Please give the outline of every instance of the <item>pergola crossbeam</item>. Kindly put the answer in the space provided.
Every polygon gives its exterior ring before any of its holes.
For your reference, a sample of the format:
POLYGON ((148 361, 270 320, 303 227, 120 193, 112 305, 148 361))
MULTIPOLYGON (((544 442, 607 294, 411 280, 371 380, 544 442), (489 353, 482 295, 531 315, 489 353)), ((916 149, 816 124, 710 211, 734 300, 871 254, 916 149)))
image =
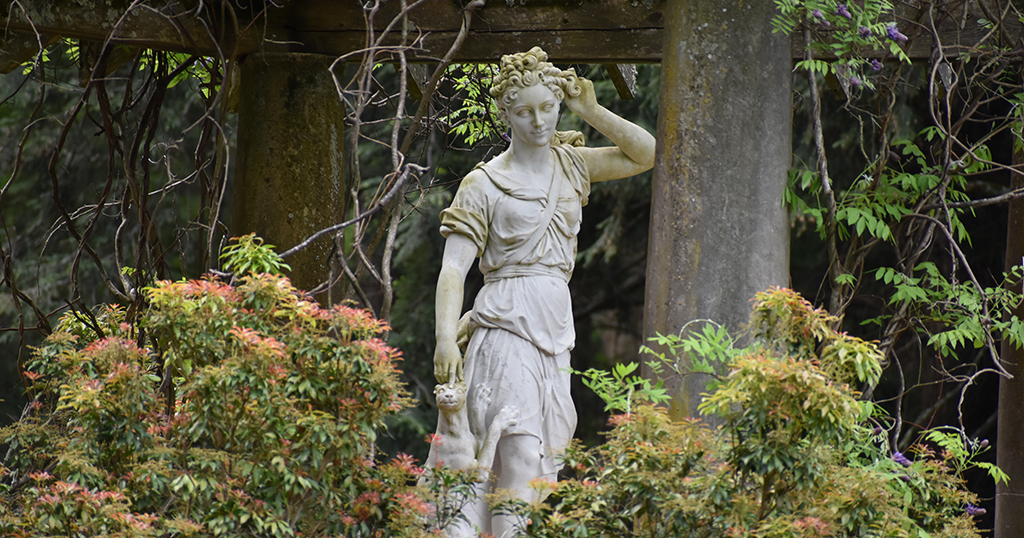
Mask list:
POLYGON ((613 83, 617 91, 620 98, 626 100, 631 100, 635 98, 636 90, 636 76, 637 72, 635 64, 605 64, 604 66, 609 78, 613 83))
MULTIPOLYGON (((265 52, 303 52, 338 57, 364 49, 367 43, 367 16, 359 3, 318 0, 295 0, 255 13, 239 10, 237 31, 223 32, 217 29, 235 26, 210 22, 218 14, 171 2, 158 9, 144 4, 123 15, 115 10, 98 9, 73 0, 34 1, 24 0, 16 4, 8 0, 0 20, 7 31, 101 41, 109 38, 111 28, 118 27, 111 38, 115 43, 211 56, 265 52)), ((466 41, 454 57, 455 62, 492 62, 503 53, 542 46, 554 62, 571 63, 616 64, 657 63, 662 59, 665 0, 626 2, 619 0, 589 0, 574 4, 537 2, 522 6, 493 1, 478 9, 466 41)), ((462 23, 462 11, 452 0, 425 0, 409 12, 409 42, 402 43, 399 28, 393 28, 380 45, 405 50, 407 61, 434 62, 450 47, 462 23)), ((980 55, 978 44, 992 37, 987 27, 979 22, 983 14, 935 14, 940 44, 955 47, 957 53, 980 55)), ((384 1, 373 19, 374 34, 380 36, 400 10, 399 1, 384 1)), ((926 60, 932 57, 933 39, 912 39, 904 50, 912 59, 926 60)), ((900 16, 901 26, 911 38, 924 29, 925 13, 904 12, 900 16)), ((1019 41, 1024 34, 1020 20, 1004 21, 1004 39, 1019 41)), ((790 50, 794 59, 803 59, 802 37, 794 36, 790 50)))
POLYGON ((19 32, 9 32, 4 36, 0 36, 0 75, 9 73, 37 55, 40 50, 40 44, 44 48, 53 43, 58 37, 50 35, 19 32))

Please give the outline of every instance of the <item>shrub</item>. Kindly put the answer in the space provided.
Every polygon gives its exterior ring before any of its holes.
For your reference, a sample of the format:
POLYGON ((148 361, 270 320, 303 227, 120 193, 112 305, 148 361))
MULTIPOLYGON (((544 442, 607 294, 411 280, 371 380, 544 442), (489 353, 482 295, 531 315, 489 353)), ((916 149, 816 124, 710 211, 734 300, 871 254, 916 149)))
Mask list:
POLYGON ((729 340, 713 329, 686 338, 670 337, 672 350, 702 350, 728 361, 729 374, 713 383, 703 403, 702 411, 719 416, 725 426, 713 429, 697 419, 674 423, 660 407, 633 404, 633 413, 613 416, 607 444, 590 449, 573 446, 565 458, 575 477, 555 484, 536 484, 552 493, 542 502, 502 501, 499 509, 522 516, 526 533, 535 537, 642 536, 646 538, 707 537, 980 537, 973 521, 975 496, 966 490, 959 474, 972 464, 983 443, 968 448, 960 435, 933 432, 926 437, 937 445, 921 442, 913 447, 914 459, 889 449, 882 426, 886 419, 873 404, 861 400, 848 383, 874 383, 880 373, 880 355, 874 345, 833 330, 833 319, 789 290, 772 289, 757 296, 750 326, 756 343, 745 349, 718 349, 729 340))
MULTIPOLYGON (((65 317, 28 366, 32 401, 21 422, 0 431, 0 441, 10 446, 0 473, 0 534, 13 537, 290 536, 413 537, 434 534, 460 512, 444 502, 467 490, 471 474, 437 469, 432 491, 412 485, 423 472, 407 455, 383 463, 372 447, 385 418, 408 405, 394 365, 400 355, 377 337, 385 327, 364 312, 343 306, 321 308, 279 275, 250 274, 226 283, 212 279, 157 283, 147 290, 149 306, 132 325, 121 308, 107 307, 94 318, 65 317)), ((975 537, 976 496, 965 490, 960 476, 988 444, 968 442, 957 430, 932 430, 905 455, 889 449, 883 425, 888 421, 874 404, 862 400, 850 384, 873 385, 882 371, 876 346, 833 330, 835 320, 788 290, 774 289, 757 296, 751 321, 752 346, 738 350, 723 329, 708 326, 685 337, 660 337, 670 351, 658 367, 678 370, 680 361, 713 372, 712 363, 725 362, 730 373, 713 381, 701 409, 718 416, 723 427, 713 429, 698 419, 675 422, 648 401, 664 398, 664 390, 624 368, 607 375, 585 373, 611 408, 626 412, 613 417, 607 443, 589 450, 574 444, 566 453, 571 477, 556 484, 539 481, 534 486, 550 495, 534 504, 506 498, 496 508, 522 517, 525 532, 536 537, 642 536, 647 537, 975 537)), ((999 469, 985 467, 998 481, 999 469)))
POLYGON ((426 533, 429 508, 411 484, 421 471, 407 456, 378 463, 372 445, 385 418, 408 405, 394 365, 401 356, 377 337, 385 327, 365 312, 344 306, 321 308, 279 275, 248 274, 231 285, 212 279, 157 283, 147 290, 149 307, 132 326, 124 322, 125 311, 109 307, 94 321, 65 316, 58 329, 35 354, 26 374, 33 380, 31 408, 21 422, 0 431, 0 441, 10 446, 1 489, 0 534, 7 536, 414 536, 426 533))

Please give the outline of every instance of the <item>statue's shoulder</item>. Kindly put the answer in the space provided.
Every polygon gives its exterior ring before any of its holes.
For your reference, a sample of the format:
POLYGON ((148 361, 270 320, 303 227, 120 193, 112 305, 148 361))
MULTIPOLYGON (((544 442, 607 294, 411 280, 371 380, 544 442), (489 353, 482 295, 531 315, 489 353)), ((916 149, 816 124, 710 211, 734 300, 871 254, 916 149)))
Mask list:
POLYGON ((468 184, 471 185, 484 182, 489 182, 488 175, 485 170, 486 163, 480 162, 472 170, 463 177, 460 187, 468 184))
POLYGON ((482 162, 476 165, 463 179, 459 187, 460 191, 464 189, 474 191, 478 191, 485 194, 496 194, 499 192, 507 193, 510 187, 505 184, 507 180, 502 174, 486 163, 482 162))
POLYGON ((586 151, 591 148, 584 146, 579 147, 567 144, 560 144, 558 145, 553 145, 552 150, 557 154, 565 158, 570 160, 574 163, 579 162, 583 162, 584 158, 581 151, 586 151))
POLYGON ((593 148, 584 147, 580 148, 567 145, 552 146, 552 149, 559 158, 561 164, 567 175, 574 184, 579 183, 577 190, 581 189, 583 183, 589 183, 589 172, 588 165, 583 153, 593 148))

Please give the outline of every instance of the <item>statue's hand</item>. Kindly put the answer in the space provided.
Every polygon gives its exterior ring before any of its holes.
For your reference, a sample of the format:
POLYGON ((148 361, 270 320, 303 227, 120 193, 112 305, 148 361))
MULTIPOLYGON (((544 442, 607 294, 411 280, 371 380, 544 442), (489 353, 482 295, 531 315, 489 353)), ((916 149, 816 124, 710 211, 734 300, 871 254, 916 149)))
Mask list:
POLYGON ((453 341, 451 342, 438 342, 434 356, 434 373, 436 381, 441 384, 453 381, 464 381, 463 376, 463 361, 457 343, 453 341))
POLYGON ((574 97, 567 95, 564 101, 567 107, 578 115, 584 117, 592 110, 598 106, 595 90, 592 82, 581 77, 576 80, 581 90, 580 94, 574 97))

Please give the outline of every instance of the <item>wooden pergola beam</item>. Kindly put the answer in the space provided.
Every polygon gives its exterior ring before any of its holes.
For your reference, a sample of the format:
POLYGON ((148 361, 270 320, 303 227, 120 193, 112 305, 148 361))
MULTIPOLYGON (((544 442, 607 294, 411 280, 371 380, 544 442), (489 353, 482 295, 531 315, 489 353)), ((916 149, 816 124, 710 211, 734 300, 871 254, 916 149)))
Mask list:
MULTIPOLYGON (((6 30, 102 41, 116 25, 113 42, 143 47, 216 56, 220 52, 242 56, 252 52, 303 52, 337 57, 366 48, 367 18, 359 2, 324 0, 291 0, 259 12, 237 11, 238 31, 223 32, 218 29, 235 27, 215 20, 223 14, 183 3, 168 3, 159 8, 141 5, 127 14, 73 0, 0 0, 5 8, 0 20, 6 30)), ((504 1, 491 1, 477 11, 465 42, 453 59, 457 62, 493 62, 500 54, 541 45, 555 62, 606 64, 659 63, 662 57, 665 0, 626 1, 622 0, 587 0, 583 2, 536 2, 510 6, 504 1)), ((418 39, 406 53, 409 61, 434 62, 450 47, 462 23, 462 12, 453 0, 425 0, 409 12, 410 36, 418 39)), ((977 45, 989 32, 977 22, 984 14, 936 14, 940 41, 945 45, 956 45, 959 51, 975 55, 977 45)), ((378 36, 401 10, 399 1, 385 0, 372 20, 378 36)), ((914 39, 904 48, 911 59, 929 60, 934 42, 929 38, 914 39)), ((921 13, 901 12, 901 30, 913 38, 927 21, 921 13)), ((1007 46, 1018 46, 1024 33, 1020 20, 1005 20, 1007 46)), ((396 27, 380 44, 390 47, 401 46, 400 33, 396 27)), ((793 59, 803 58, 802 37, 794 36, 791 48, 793 59)))
POLYGON ((605 64, 604 66, 609 78, 613 83, 620 98, 626 100, 631 100, 635 98, 636 88, 636 78, 637 70, 635 64, 605 64))
POLYGON ((45 48, 56 40, 56 36, 41 34, 36 34, 20 32, 9 32, 5 35, 0 37, 0 75, 9 73, 38 54, 41 47, 45 48))
MULTIPOLYGON (((145 5, 141 5, 126 13, 118 9, 108 9, 99 1, 95 7, 68 0, 45 1, 35 0, 22 0, 16 4, 12 1, 0 0, 3 9, 0 18, 4 33, 15 32, 46 35, 100 42, 110 38, 112 42, 140 47, 213 56, 217 54, 218 44, 208 26, 193 10, 181 5, 169 3, 158 9, 145 5), (111 37, 111 29, 116 27, 117 31, 111 37)), ((251 48, 256 45, 255 41, 248 40, 244 43, 251 48)))

